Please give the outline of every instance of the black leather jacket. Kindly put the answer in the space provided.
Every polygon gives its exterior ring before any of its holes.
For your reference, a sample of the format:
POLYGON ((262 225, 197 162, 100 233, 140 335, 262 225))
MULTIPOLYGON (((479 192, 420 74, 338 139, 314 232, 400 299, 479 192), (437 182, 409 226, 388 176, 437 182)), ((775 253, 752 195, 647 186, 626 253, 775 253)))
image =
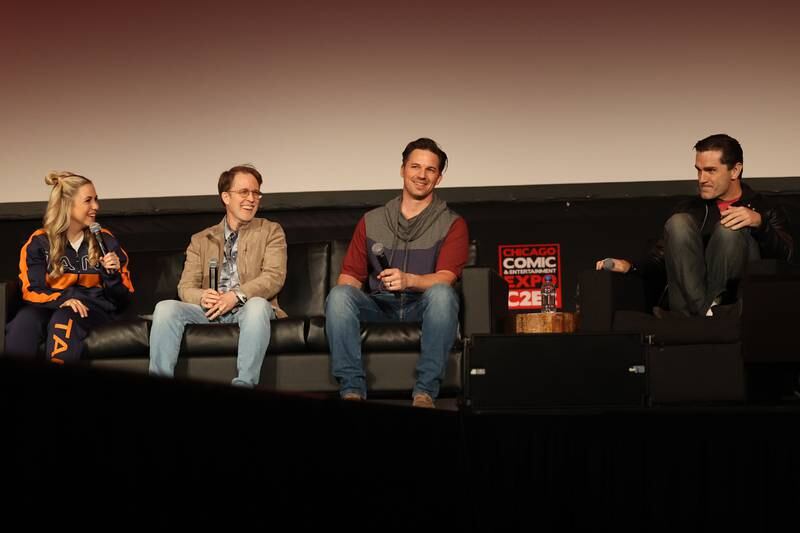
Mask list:
MULTIPOLYGON (((794 241, 789 229, 788 219, 784 210, 742 182, 742 197, 731 205, 736 206, 745 206, 759 213, 763 219, 759 228, 751 228, 751 234, 758 243, 762 259, 779 259, 792 263, 795 259, 794 241)), ((671 214, 684 213, 690 214, 701 229, 704 240, 709 237, 721 218, 715 199, 706 200, 696 196, 679 204, 671 214)), ((639 267, 647 277, 665 278, 664 249, 663 237, 651 249, 648 257, 639 267)))

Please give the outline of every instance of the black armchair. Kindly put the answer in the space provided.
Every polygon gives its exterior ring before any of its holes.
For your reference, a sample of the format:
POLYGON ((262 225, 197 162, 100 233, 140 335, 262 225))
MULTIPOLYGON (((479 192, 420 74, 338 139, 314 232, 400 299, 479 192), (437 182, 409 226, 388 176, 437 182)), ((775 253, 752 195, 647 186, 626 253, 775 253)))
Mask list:
POLYGON ((586 270, 579 275, 580 332, 635 332, 641 334, 646 345, 649 398, 652 403, 744 401, 747 393, 754 399, 764 396, 758 381, 765 364, 794 377, 800 362, 800 356, 793 330, 800 322, 800 272, 786 263, 773 260, 763 260, 751 264, 747 275, 740 285, 741 315, 734 313, 714 317, 658 318, 653 315, 645 280, 637 275, 626 275, 603 271, 586 270))

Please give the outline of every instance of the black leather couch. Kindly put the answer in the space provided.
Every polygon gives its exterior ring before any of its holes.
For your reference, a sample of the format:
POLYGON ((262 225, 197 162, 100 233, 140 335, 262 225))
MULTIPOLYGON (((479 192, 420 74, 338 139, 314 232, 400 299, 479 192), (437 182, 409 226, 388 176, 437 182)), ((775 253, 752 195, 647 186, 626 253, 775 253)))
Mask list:
MULTIPOLYGON (((653 287, 651 281, 636 275, 625 275, 604 271, 585 270, 579 277, 580 332, 596 332, 640 333, 646 348, 646 370, 650 403, 713 402, 740 402, 755 394, 761 394, 757 382, 763 370, 783 372, 786 380, 796 380, 800 362, 794 330, 800 322, 800 272, 798 268, 776 260, 762 260, 750 264, 739 289, 740 307, 714 317, 681 318, 671 315, 661 318, 654 316, 652 307, 657 303, 652 295, 662 294, 662 287, 653 287)), ((797 383, 786 382, 786 393, 790 394, 797 383)), ((766 385, 775 388, 776 383, 766 385)))
MULTIPOLYGON (((286 283, 279 297, 280 304, 290 317, 273 321, 271 341, 261 374, 261 387, 285 391, 331 392, 338 388, 330 373, 330 361, 325 333, 324 303, 328 291, 335 284, 348 243, 343 241, 291 243, 288 247, 288 269, 286 283)), ((87 337, 84 358, 91 366, 147 372, 148 362, 150 316, 157 301, 177 298, 177 284, 183 267, 184 250, 130 253, 130 264, 135 290, 134 301, 118 321, 97 328, 87 337)), ((418 323, 368 324, 362 326, 363 351, 370 395, 389 396, 410 393, 415 380, 415 365, 419 353, 420 329, 418 323)), ((450 354, 447 373, 442 386, 442 396, 455 396, 461 390, 463 338, 475 333, 501 332, 507 311, 507 286, 499 276, 488 268, 468 266, 458 287, 462 298, 460 335, 450 354)), ((236 375, 235 358, 239 327, 232 325, 193 325, 187 327, 175 376, 228 383, 236 375)), ((0 281, 0 323, 7 323, 22 303, 17 280, 0 281)), ((469 264, 474 264, 476 246, 472 244, 469 264)))

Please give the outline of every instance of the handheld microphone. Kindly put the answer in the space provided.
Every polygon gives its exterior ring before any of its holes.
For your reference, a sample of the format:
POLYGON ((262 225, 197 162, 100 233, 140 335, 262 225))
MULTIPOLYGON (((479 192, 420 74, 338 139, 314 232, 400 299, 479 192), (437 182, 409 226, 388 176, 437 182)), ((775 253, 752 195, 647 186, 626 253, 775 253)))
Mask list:
POLYGON ((602 265, 603 270, 612 271, 614 266, 614 260, 611 258, 607 258, 603 260, 603 267, 602 265))
MULTIPOLYGON (((103 237, 101 231, 101 224, 94 222, 89 227, 90 231, 95 238, 98 244, 103 256, 107 255, 109 253, 103 237)), ((112 273, 116 271, 116 269, 107 269, 108 273, 112 273)))
MULTIPOLYGON (((380 265, 382 270, 386 270, 390 268, 389 263, 385 255, 385 246, 381 243, 377 242, 372 245, 372 252, 376 257, 380 265)), ((395 296, 398 297, 400 296, 400 292, 394 292, 395 296)))
POLYGON ((95 222, 90 225, 89 228, 91 232, 94 236, 104 256, 109 252, 105 244, 104 239, 101 232, 101 225, 95 222))
POLYGON ((372 247, 372 252, 376 257, 383 271, 390 268, 388 261, 385 255, 385 248, 383 244, 379 242, 375 242, 372 247))
POLYGON ((210 288, 215 291, 219 290, 218 289, 217 270, 217 262, 216 258, 211 258, 209 261, 209 272, 210 288))

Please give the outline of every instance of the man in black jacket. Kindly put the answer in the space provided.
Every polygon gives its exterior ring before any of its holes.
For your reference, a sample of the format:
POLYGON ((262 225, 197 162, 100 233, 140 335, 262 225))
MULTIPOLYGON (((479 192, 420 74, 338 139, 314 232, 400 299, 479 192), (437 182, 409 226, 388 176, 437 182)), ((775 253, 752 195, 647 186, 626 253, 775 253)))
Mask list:
MULTIPOLYGON (((725 134, 716 134, 698 141, 695 145, 699 195, 680 204, 665 224, 663 239, 656 244, 643 269, 666 269, 669 309, 690 316, 713 316, 715 305, 734 303, 737 283, 743 276, 748 262, 760 258, 777 258, 789 261, 793 259, 793 241, 784 212, 742 182, 743 154, 741 146, 737 140, 725 134)), ((629 260, 608 258, 597 262, 596 267, 623 273, 639 269, 629 260)))

